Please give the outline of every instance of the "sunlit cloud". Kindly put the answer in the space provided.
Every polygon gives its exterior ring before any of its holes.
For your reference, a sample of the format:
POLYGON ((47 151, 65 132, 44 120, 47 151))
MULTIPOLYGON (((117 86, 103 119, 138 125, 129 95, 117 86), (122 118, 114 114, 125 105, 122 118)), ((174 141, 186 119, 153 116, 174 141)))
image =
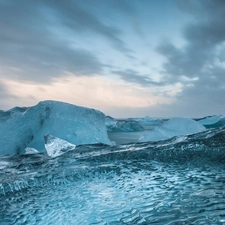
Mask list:
MULTIPOLYGON (((166 104, 172 103, 174 95, 181 91, 180 85, 169 87, 164 87, 163 90, 166 93, 162 93, 162 88, 155 87, 150 89, 132 85, 122 81, 111 80, 101 76, 87 77, 68 76, 68 77, 57 79, 50 84, 43 85, 39 85, 35 83, 21 83, 14 80, 0 80, 11 94, 12 93, 16 98, 21 100, 24 104, 28 105, 35 104, 40 100, 50 99, 69 102, 73 104, 86 106, 94 108, 103 109, 103 110, 108 107, 120 107, 133 108, 148 107, 163 103, 166 104)), ((17 104, 18 100, 16 100, 10 104, 17 104)))

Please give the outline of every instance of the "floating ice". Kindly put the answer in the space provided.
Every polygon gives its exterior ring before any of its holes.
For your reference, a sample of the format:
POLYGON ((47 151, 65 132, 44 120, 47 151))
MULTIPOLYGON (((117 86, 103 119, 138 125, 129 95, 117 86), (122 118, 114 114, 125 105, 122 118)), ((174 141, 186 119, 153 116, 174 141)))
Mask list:
POLYGON ((215 116, 210 116, 203 118, 197 121, 203 125, 209 125, 214 124, 218 122, 219 122, 222 117, 223 116, 213 115, 215 116))
POLYGON ((74 150, 76 146, 75 145, 68 142, 59 138, 55 137, 51 135, 48 134, 44 136, 45 143, 45 147, 48 155, 51 157, 56 157, 63 154, 68 151, 73 150, 74 150))
POLYGON ((125 120, 127 119, 121 120, 117 120, 111 117, 107 116, 106 119, 106 126, 108 131, 117 132, 128 132, 143 131, 144 129, 138 122, 130 120, 125 120))
POLYGON ((25 154, 35 154, 39 153, 36 149, 28 147, 26 147, 25 150, 25 154))
POLYGON ((163 124, 158 126, 154 129, 148 132, 148 134, 144 136, 140 137, 139 141, 143 142, 148 141, 155 141, 164 140, 175 136, 179 136, 191 134, 200 132, 206 130, 206 129, 203 125, 199 123, 194 120, 187 118, 173 118, 168 121, 164 122, 163 124))
POLYGON ((44 134, 51 134, 57 137, 59 137, 67 141, 76 145, 85 144, 93 144, 95 143, 112 144, 108 138, 107 131, 105 125, 105 115, 100 111, 88 108, 76 106, 71 104, 54 101, 43 101, 32 107, 23 108, 17 107, 7 111, 0 111, 0 154, 17 154, 24 153, 24 149, 27 147, 34 148, 43 153, 45 149, 43 138, 44 134))
POLYGON ((220 115, 219 116, 217 115, 213 115, 215 116, 210 116, 196 120, 207 128, 215 128, 220 127, 225 125, 225 119, 224 117, 220 115))

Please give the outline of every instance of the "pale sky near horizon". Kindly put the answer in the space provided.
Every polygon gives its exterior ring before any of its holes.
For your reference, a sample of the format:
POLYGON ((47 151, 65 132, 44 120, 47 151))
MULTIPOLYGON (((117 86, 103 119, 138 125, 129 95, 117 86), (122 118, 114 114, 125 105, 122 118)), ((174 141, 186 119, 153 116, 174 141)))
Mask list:
POLYGON ((200 117, 217 114, 225 115, 225 1, 221 0, 63 0, 0 0, 0 109, 6 110, 16 106, 30 106, 44 100, 56 100, 98 109, 113 117, 142 117, 146 116, 155 117, 200 117))

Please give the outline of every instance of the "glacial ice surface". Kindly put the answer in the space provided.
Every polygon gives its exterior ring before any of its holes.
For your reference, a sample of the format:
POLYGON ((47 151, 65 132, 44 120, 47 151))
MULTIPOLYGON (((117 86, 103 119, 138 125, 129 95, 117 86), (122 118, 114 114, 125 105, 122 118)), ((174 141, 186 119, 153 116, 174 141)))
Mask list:
POLYGON ((185 139, 174 142, 175 138, 157 142, 149 142, 123 145, 111 147, 101 144, 77 146, 75 151, 69 151, 59 157, 51 158, 45 153, 26 155, 0 156, 0 223, 4 225, 16 225, 20 224, 35 225, 52 225, 59 224, 68 225, 72 224, 87 225, 131 225, 166 224, 170 225, 181 224, 191 224, 195 225, 206 224, 224 225, 225 219, 225 188, 225 147, 225 127, 216 129, 212 129, 191 135, 187 135, 185 139))
POLYGON ((110 140, 108 138, 107 131, 105 125, 105 115, 100 111, 88 108, 76 106, 71 104, 54 101, 43 101, 32 107, 23 107, 25 108, 16 107, 7 111, 0 111, 0 154, 19 154, 24 153, 26 147, 37 149, 40 152, 45 152, 44 139, 44 134, 50 134, 76 145, 85 144, 92 144, 96 143, 111 144, 110 140))
POLYGON ((203 125, 199 123, 194 120, 187 118, 173 118, 169 120, 149 131, 145 136, 141 136, 139 140, 139 141, 143 142, 150 141, 156 141, 163 140, 176 136, 186 135, 200 132, 206 130, 206 129, 203 125))

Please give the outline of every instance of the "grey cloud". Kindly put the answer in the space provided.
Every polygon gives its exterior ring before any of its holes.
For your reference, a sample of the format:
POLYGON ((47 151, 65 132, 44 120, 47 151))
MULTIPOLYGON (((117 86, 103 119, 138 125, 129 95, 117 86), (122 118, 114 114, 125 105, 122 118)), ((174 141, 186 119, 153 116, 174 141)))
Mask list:
POLYGON ((182 75, 191 78, 193 78, 201 76, 202 72, 202 70, 205 64, 209 63, 210 59, 212 59, 212 49, 210 49, 206 47, 201 48, 199 45, 196 45, 192 43, 190 43, 190 45, 183 49, 178 48, 172 44, 167 42, 166 42, 157 47, 157 51, 161 54, 166 57, 167 61, 163 66, 166 73, 167 74, 169 74, 169 80, 174 82, 176 81, 180 81, 182 75))
MULTIPOLYGON (((185 1, 177 1, 182 9, 194 17, 193 22, 186 26, 183 32, 183 36, 187 44, 182 48, 178 48, 174 45, 168 42, 164 42, 158 46, 157 51, 165 57, 167 61, 163 66, 165 74, 170 82, 183 82, 184 86, 183 91, 178 97, 178 101, 180 105, 192 105, 198 108, 202 105, 207 106, 219 104, 224 104, 224 99, 220 96, 225 96, 225 88, 224 81, 225 67, 215 62, 225 63, 225 45, 224 47, 225 39, 224 19, 225 17, 225 1, 215 0, 203 1, 205 0, 197 1, 185 1), (184 82, 182 77, 190 78, 188 81, 184 82), (218 48, 220 48, 220 52, 218 54, 218 48)), ((224 107, 217 107, 222 110, 224 107)))
POLYGON ((0 80, 0 94, 1 98, 0 105, 0 110, 7 110, 9 105, 9 102, 13 102, 12 101, 16 102, 17 101, 18 103, 18 98, 9 92, 2 82, 0 80))
POLYGON ((88 32, 88 35, 93 35, 94 33, 106 38, 111 44, 121 52, 130 56, 131 51, 126 46, 124 42, 120 39, 121 31, 116 28, 104 25, 98 18, 89 11, 80 6, 82 2, 69 0, 63 1, 44 0, 36 1, 22 0, 20 1, 13 0, 9 1, 0 1, 0 46, 1 50, 0 55, 0 65, 5 67, 5 72, 0 76, 9 75, 11 66, 12 67, 21 69, 14 73, 14 78, 30 80, 35 80, 39 82, 50 82, 54 77, 63 76, 65 71, 78 75, 85 75, 90 76, 101 73, 104 66, 99 60, 95 54, 84 49, 71 47, 69 43, 65 40, 60 39, 52 30, 52 28, 60 29, 60 27, 67 27, 75 37, 79 37, 80 32, 88 32))
POLYGON ((98 60, 93 53, 80 49, 74 49, 68 46, 66 42, 61 41, 55 37, 53 35, 48 27, 51 23, 48 17, 48 12, 43 13, 45 9, 41 2, 21 1, 10 1, 1 7, 0 8, 0 25, 1 29, 0 40, 0 46, 1 50, 0 54, 1 64, 4 66, 8 65, 9 69, 4 71, 7 75, 10 74, 10 67, 19 68, 17 72, 14 71, 14 78, 43 82, 49 82, 52 78, 63 75, 65 70, 66 71, 77 74, 75 75, 92 75, 101 72, 102 65, 98 60))
MULTIPOLYGON (((9 75, 11 71, 12 73, 11 67, 16 73, 13 78, 31 80, 37 82, 50 82, 54 77, 63 76, 67 72, 74 73, 78 76, 85 75, 90 76, 101 72, 102 68, 101 64, 96 57, 89 52, 84 50, 72 49, 66 46, 61 46, 51 45, 47 46, 41 45, 43 46, 24 46, 22 51, 15 51, 15 48, 10 46, 6 47, 7 49, 7 53, 3 55, 3 57, 0 53, 0 59, 2 57, 1 62, 5 64, 5 65, 9 65, 7 71, 9 75), (11 53, 7 59, 6 55, 10 51, 14 53, 12 55, 11 53)), ((4 47, 1 48, 4 49, 4 47)))
POLYGON ((209 79, 207 76, 206 79, 202 79, 196 82, 195 82, 194 86, 190 86, 185 88, 178 98, 176 103, 173 104, 169 107, 171 107, 168 111, 168 112, 172 110, 170 109, 177 110, 175 111, 181 115, 182 115, 190 117, 200 117, 209 115, 220 114, 224 114, 225 110, 224 98, 225 94, 225 88, 224 86, 215 84, 215 82, 219 82, 215 79, 209 79))
POLYGON ((0 83, 0 95, 1 97, 5 97, 7 94, 6 95, 6 90, 3 84, 0 83))
POLYGON ((166 83, 161 82, 157 82, 153 81, 150 77, 146 75, 141 75, 139 72, 129 69, 125 70, 116 70, 112 71, 113 73, 117 75, 123 80, 127 82, 137 84, 144 87, 155 86, 161 86, 166 83))
POLYGON ((225 93, 224 88, 222 88, 222 83, 220 88, 214 88, 213 83, 209 84, 214 80, 206 78, 207 79, 195 82, 194 86, 188 86, 176 97, 175 101, 169 104, 158 104, 152 107, 133 108, 128 110, 129 109, 119 109, 123 111, 121 112, 118 110, 124 117, 127 117, 127 113, 132 113, 131 117, 135 115, 140 116, 163 117, 168 118, 176 116, 181 117, 200 118, 206 116, 218 114, 224 115, 225 109, 224 99, 225 93))
POLYGON ((177 5, 182 11, 191 15, 194 16, 195 19, 200 20, 204 20, 209 19, 209 14, 211 17, 219 17, 221 14, 222 13, 223 15, 225 3, 224 0, 206 0, 208 1, 202 0, 197 0, 199 1, 193 0, 175 0, 175 1, 177 5), (215 15, 215 10, 218 13, 216 14, 215 15))
POLYGON ((114 47, 115 47, 120 51, 128 53, 129 53, 133 52, 127 48, 125 44, 119 37, 121 33, 121 31, 117 28, 104 25, 98 18, 91 13, 91 11, 88 11, 81 7, 78 3, 80 1, 65 0, 67 1, 56 1, 50 0, 52 1, 48 1, 49 3, 50 8, 55 9, 56 14, 58 15, 63 23, 64 24, 75 32, 80 31, 89 31, 94 32, 103 36, 110 40, 114 47))
POLYGON ((168 73, 172 76, 184 75, 190 77, 201 76, 201 71, 204 65, 210 63, 213 58, 215 52, 215 48, 225 40, 224 18, 225 18, 225 1, 215 0, 206 1, 200 0, 202 1, 176 1, 180 4, 190 5, 184 9, 189 9, 189 13, 198 18, 197 20, 189 25, 185 28, 183 34, 184 38, 187 42, 187 45, 183 49, 176 48, 173 44, 169 43, 164 43, 158 46, 157 51, 165 56, 168 60, 164 67, 168 73))

